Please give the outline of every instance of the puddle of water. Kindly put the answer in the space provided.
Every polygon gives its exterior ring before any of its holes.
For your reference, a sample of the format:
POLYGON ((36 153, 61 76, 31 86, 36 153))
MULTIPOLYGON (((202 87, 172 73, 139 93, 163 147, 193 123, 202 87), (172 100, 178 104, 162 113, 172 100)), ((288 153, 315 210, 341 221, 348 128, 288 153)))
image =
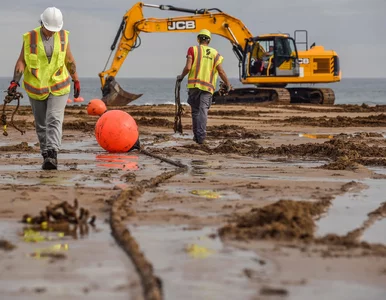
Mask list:
POLYGON ((321 166, 327 163, 327 161, 308 161, 296 160, 280 161, 276 161, 272 160, 274 161, 270 161, 265 164, 263 162, 263 165, 270 166, 277 166, 277 167, 285 165, 292 166, 296 166, 306 168, 313 168, 321 166))
POLYGON ((176 133, 171 136, 175 138, 182 139, 192 141, 193 139, 193 134, 185 134, 181 135, 180 133, 176 133))
POLYGON ((293 176, 273 175, 269 175, 247 174, 243 174, 227 172, 220 175, 226 177, 238 178, 257 179, 281 180, 296 181, 316 181, 321 182, 319 181, 328 182, 337 182, 335 181, 344 182, 349 182, 353 179, 335 178, 334 177, 328 178, 306 177, 297 176, 299 177, 293 176))
POLYGON ((370 243, 381 243, 385 245, 386 245, 386 219, 381 219, 383 220, 377 220, 371 227, 366 230, 361 238, 361 241, 364 241, 370 243))
POLYGON ((165 298, 174 300, 203 299, 248 299, 257 292, 242 271, 247 268, 255 270, 262 273, 266 272, 267 265, 263 267, 258 264, 258 257, 254 252, 234 249, 223 245, 219 238, 209 238, 208 235, 215 233, 215 228, 205 228, 198 230, 183 230, 184 226, 153 227, 147 226, 130 226, 130 230, 140 245, 147 258, 152 262, 156 274, 162 278, 165 298))
MULTIPOLYGON (((375 300, 386 299, 386 290, 368 285, 363 285, 357 282, 347 282, 339 280, 309 280, 306 285, 298 287, 294 286, 285 287, 289 290, 289 295, 282 299, 295 300, 304 300, 308 299, 319 300, 331 299, 348 300, 375 300)), ((278 297, 273 299, 279 299, 278 297)))
POLYGON ((152 148, 159 148, 172 147, 176 147, 184 145, 186 143, 184 143, 180 141, 174 141, 170 140, 172 141, 167 141, 155 144, 152 145, 152 148))
POLYGON ((98 152, 103 151, 103 150, 95 140, 96 139, 88 139, 83 141, 69 142, 64 141, 61 147, 62 150, 74 151, 78 150, 87 151, 98 152))
MULTIPOLYGON (((8 253, 0 252, 0 267, 7 272, 0 272, 0 299, 60 299, 65 293, 66 299, 82 299, 86 296, 95 299, 138 299, 130 296, 136 291, 140 292, 140 285, 134 268, 127 257, 115 243, 111 235, 109 226, 102 221, 97 221, 95 228, 89 226, 88 232, 79 239, 72 236, 65 236, 53 239, 49 239, 39 242, 30 242, 24 240, 23 224, 14 220, 0 220, 0 239, 6 239, 17 247, 8 253), (37 289, 44 289, 43 293, 36 292, 37 289), (92 255, 89 254, 92 248, 92 255)), ((42 236, 54 236, 53 232, 41 231, 42 236)), ((78 238, 81 232, 78 228, 78 238)))
POLYGON ((353 230, 362 226, 363 222, 368 219, 368 214, 378 208, 385 200, 385 185, 383 180, 378 180, 366 179, 360 182, 369 186, 368 188, 362 191, 353 193, 348 193, 336 197, 332 202, 332 204, 326 215, 316 222, 317 228, 316 236, 322 236, 329 233, 332 233, 340 235, 344 235, 353 230))
MULTIPOLYGON (((26 164, 0 164, 0 172, 2 171, 7 174, 0 174, 0 184, 34 185, 38 184, 51 185, 71 186, 78 184, 93 187, 112 187, 116 186, 120 188, 126 187, 127 183, 125 179, 120 177, 130 171, 144 171, 138 176, 146 177, 160 172, 166 168, 160 161, 146 156, 136 155, 105 153, 92 154, 90 153, 62 153, 60 157, 59 171, 53 171, 51 177, 35 176, 30 176, 31 172, 40 172, 42 165, 30 162, 31 158, 41 160, 41 155, 37 154, 29 155, 25 154, 19 155, 13 155, 14 159, 26 161, 26 164), (109 169, 109 176, 99 179, 97 172, 104 172, 109 169), (90 170, 90 174, 75 174, 67 171, 84 171, 90 170), (87 159, 87 163, 78 164, 77 161, 81 162, 87 159), (93 176, 94 170, 96 175, 93 176), (22 172, 30 172, 28 174, 22 172)), ((171 165, 169 169, 174 169, 171 165)))
POLYGON ((169 193, 183 194, 188 195, 193 195, 197 197, 200 197, 210 199, 225 201, 241 200, 241 196, 236 192, 231 190, 214 190, 206 189, 204 186, 200 186, 204 189, 196 189, 188 188, 181 186, 168 186, 166 187, 159 187, 159 189, 169 193))

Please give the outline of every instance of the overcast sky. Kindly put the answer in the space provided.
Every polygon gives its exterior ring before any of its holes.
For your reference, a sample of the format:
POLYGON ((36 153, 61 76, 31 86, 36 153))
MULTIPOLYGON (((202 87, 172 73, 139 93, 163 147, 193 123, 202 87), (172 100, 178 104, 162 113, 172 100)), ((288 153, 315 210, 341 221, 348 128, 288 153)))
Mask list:
MULTIPOLYGON (((343 77, 386 77, 386 0, 270 0, 266 1, 248 0, 229 1, 211 0, 148 0, 152 4, 166 4, 194 9, 216 7, 241 20, 254 35, 279 32, 293 33, 295 29, 308 29, 310 45, 313 41, 337 52, 340 58, 343 77)), ((70 31, 70 43, 77 65, 80 77, 98 77, 98 73, 103 70, 110 52, 110 47, 123 16, 137 1, 121 0, 60 0, 11 0, 2 2, 0 13, 1 36, 0 75, 12 77, 15 63, 22 45, 22 34, 38 26, 40 15, 47 6, 55 6, 63 11, 64 18, 64 28, 70 31)), ((142 43, 141 47, 130 53, 116 77, 174 77, 180 73, 184 65, 187 48, 196 43, 195 34, 149 33, 141 33, 142 43)), ((227 40, 218 36, 214 36, 211 46, 215 47, 224 57, 224 68, 230 77, 238 77, 238 63, 227 40)), ((172 17, 186 14, 149 8, 144 8, 144 17, 172 17)))

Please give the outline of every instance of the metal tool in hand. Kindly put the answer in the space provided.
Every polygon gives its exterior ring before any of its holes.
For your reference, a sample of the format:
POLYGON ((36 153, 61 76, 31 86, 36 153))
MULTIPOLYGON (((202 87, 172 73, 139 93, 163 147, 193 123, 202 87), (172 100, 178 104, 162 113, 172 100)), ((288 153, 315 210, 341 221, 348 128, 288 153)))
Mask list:
POLYGON ((174 131, 175 133, 178 132, 182 134, 183 134, 182 120, 181 119, 182 115, 184 110, 181 104, 180 97, 180 91, 181 81, 177 80, 176 82, 175 89, 175 114, 174 127, 174 131))
POLYGON ((13 119, 14 121, 14 116, 18 110, 18 109, 20 105, 20 98, 23 98, 23 95, 19 92, 9 93, 6 91, 7 93, 4 99, 3 107, 2 111, 1 120, 3 127, 3 134, 4 136, 8 136, 7 129, 7 116, 5 111, 6 107, 6 105, 13 101, 13 100, 17 100, 17 105, 11 116, 11 120, 10 124, 23 135, 25 131, 20 129, 14 124, 13 119))

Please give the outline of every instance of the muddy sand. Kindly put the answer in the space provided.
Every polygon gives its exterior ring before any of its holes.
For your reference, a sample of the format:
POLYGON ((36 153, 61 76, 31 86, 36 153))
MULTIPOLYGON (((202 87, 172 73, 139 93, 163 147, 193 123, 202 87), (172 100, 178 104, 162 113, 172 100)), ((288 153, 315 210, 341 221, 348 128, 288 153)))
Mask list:
MULTIPOLYGON (((207 143, 199 146, 192 141, 190 109, 185 105, 182 120, 183 134, 173 132, 175 106, 128 106, 123 109, 131 114, 139 126, 141 150, 117 154, 107 153, 97 143, 94 136, 94 127, 98 117, 87 115, 85 106, 73 105, 66 109, 63 142, 58 171, 43 171, 30 107, 21 107, 14 118, 16 125, 26 131, 23 135, 9 125, 7 135, 0 138, 0 299, 386 299, 386 107, 361 105, 312 106, 242 105, 212 106, 209 114, 207 143)), ((14 107, 7 109, 8 121, 14 107)))

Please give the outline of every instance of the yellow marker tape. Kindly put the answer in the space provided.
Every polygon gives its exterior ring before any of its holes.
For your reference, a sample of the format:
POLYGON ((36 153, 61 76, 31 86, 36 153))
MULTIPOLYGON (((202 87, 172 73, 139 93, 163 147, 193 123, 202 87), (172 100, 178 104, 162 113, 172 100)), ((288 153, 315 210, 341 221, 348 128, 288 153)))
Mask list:
POLYGON ((187 246, 185 250, 191 257, 196 258, 205 258, 215 253, 214 251, 209 249, 205 247, 194 244, 190 244, 192 245, 187 246))
POLYGON ((192 190, 191 192, 192 194, 204 197, 211 199, 216 199, 222 197, 219 194, 213 191, 209 190, 192 190))

